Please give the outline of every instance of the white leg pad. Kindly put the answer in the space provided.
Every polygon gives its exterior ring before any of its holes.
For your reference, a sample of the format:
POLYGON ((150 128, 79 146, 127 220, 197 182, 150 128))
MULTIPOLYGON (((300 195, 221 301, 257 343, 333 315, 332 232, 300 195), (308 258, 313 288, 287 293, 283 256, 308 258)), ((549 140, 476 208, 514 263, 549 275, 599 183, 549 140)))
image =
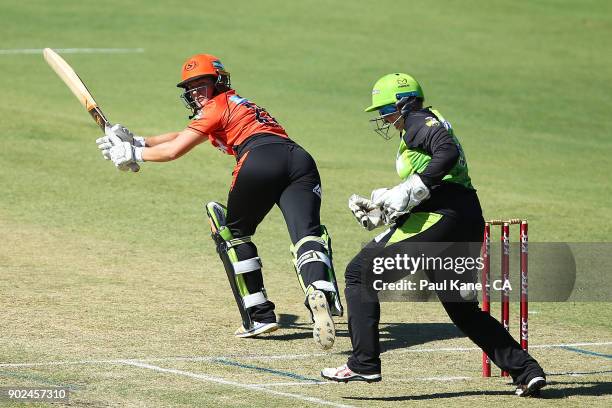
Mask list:
POLYGON ((242 274, 254 271, 262 268, 262 263, 260 257, 255 257, 249 259, 232 263, 234 271, 236 275, 242 274))
POLYGON ((256 292, 258 293, 250 294, 248 295, 243 297, 245 308, 250 308, 250 307, 265 303, 267 299, 263 292, 256 292))
POLYGON ((336 293, 335 285, 331 282, 320 280, 313 282, 310 284, 317 289, 322 291, 336 293))

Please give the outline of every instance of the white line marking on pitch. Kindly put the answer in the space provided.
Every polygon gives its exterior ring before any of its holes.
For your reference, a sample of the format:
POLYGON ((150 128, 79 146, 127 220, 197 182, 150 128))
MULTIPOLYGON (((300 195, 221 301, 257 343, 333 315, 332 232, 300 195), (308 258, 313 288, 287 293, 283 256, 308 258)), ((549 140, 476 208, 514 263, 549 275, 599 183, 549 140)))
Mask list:
POLYGON ((170 357, 148 358, 136 359, 139 361, 146 361, 153 362, 158 361, 162 362, 165 361, 186 361, 191 362, 206 361, 210 361, 218 359, 230 359, 253 360, 282 360, 305 359, 315 357, 329 356, 329 353, 308 353, 306 354, 292 354, 270 355, 240 355, 218 356, 185 357, 170 357))
MULTIPOLYGON (((424 353, 447 352, 463 352, 481 350, 479 347, 448 347, 446 348, 428 348, 406 349, 398 349, 386 351, 384 354, 392 354, 415 353, 424 353)), ((590 343, 584 342, 582 343, 554 344, 533 345, 529 345, 529 348, 542 349, 564 347, 591 346, 601 346, 612 345, 612 342, 604 342, 590 343)))
POLYGON ((460 376, 442 376, 438 377, 418 377, 396 378, 392 378, 388 381, 395 382, 404 382, 427 381, 461 381, 474 379, 474 377, 460 376))
POLYGON ((111 364, 123 364, 121 360, 82 360, 78 361, 57 361, 45 362, 23 363, 4 363, 0 364, 0 367, 11 367, 15 368, 22 367, 53 366, 70 365, 85 365, 92 364, 90 365, 111 364))
MULTIPOLYGON (((430 377, 417 377, 395 378, 385 378, 385 382, 411 383, 424 381, 429 382, 468 381, 479 380, 483 377, 457 376, 434 376, 430 377)), ((313 382, 281 382, 259 383, 248 384, 261 387, 290 386, 319 385, 338 385, 338 382, 328 381, 313 382)), ((569 371, 567 372, 559 372, 547 373, 547 376, 565 376, 582 377, 591 375, 608 373, 606 371, 590 372, 573 372, 569 371)), ((608 371, 612 374, 612 369, 608 371)))
POLYGON ((609 374, 612 373, 612 367, 608 368, 604 368, 603 370, 594 371, 578 372, 573 371, 559 372, 552 372, 554 373, 547 372, 546 375, 547 377, 552 376, 562 376, 583 377, 589 375, 605 374, 609 374))
MULTIPOLYGON (((248 355, 242 356, 238 355, 218 356, 166 357, 137 358, 133 361, 160 362, 184 361, 189 362, 202 362, 211 361, 222 358, 246 360, 284 360, 299 359, 326 356, 330 356, 330 354, 320 353, 313 353, 309 354, 260 355, 248 355)), ((28 367, 45 366, 68 365, 85 365, 90 364, 94 365, 105 364, 121 364, 130 359, 106 359, 104 360, 55 361, 44 362, 4 363, 0 363, 0 367, 28 367)), ((382 354, 420 353, 451 352, 463 351, 464 352, 480 350, 478 347, 460 347, 444 348, 425 348, 388 350, 382 354)), ((612 345, 612 341, 604 342, 589 342, 531 345, 528 347, 537 349, 542 348, 574 347, 587 346, 595 347, 612 345)))
MULTIPOLYGON (((240 357, 239 355, 237 358, 248 360, 273 359, 284 360, 301 359, 315 357, 328 356, 328 353, 311 353, 309 354, 289 354, 281 355, 259 356, 255 355, 240 357)), ((231 358, 236 358, 235 356, 231 358)))
MULTIPOLYGON (((91 54, 95 53, 106 54, 139 53, 145 52, 145 48, 55 48, 53 49, 59 53, 66 54, 91 54)), ((21 49, 0 49, 0 55, 30 54, 42 54, 43 49, 31 49, 23 48, 21 49)))
POLYGON ((308 382, 302 381, 300 382, 279 382, 257 383, 252 383, 247 385, 250 385, 260 387, 288 386, 298 386, 321 385, 337 385, 337 382, 327 381, 310 381, 308 382))
POLYGON ((336 403, 318 398, 305 396, 300 394, 295 394, 269 389, 256 385, 240 383, 217 377, 180 370, 165 368, 136 361, 128 360, 123 360, 123 364, 151 370, 159 372, 184 376, 196 379, 239 388, 243 388, 265 393, 306 401, 321 405, 326 405, 341 408, 355 408, 355 407, 348 405, 336 403))
POLYGON ((593 343, 587 342, 583 342, 582 343, 578 343, 556 344, 535 345, 531 346, 531 345, 528 347, 535 348, 546 348, 567 347, 590 346, 597 346, 612 345, 612 342, 605 342, 593 343))

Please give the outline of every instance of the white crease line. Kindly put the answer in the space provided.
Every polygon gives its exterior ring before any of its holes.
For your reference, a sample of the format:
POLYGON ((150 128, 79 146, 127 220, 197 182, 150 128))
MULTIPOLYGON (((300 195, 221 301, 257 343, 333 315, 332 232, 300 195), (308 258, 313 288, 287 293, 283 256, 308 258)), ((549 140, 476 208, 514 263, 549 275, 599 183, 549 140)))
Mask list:
POLYGON ((9 363, 4 363, 0 364, 0 367, 11 367, 15 368, 22 367, 53 366, 72 365, 85 365, 92 364, 90 365, 111 364, 123 364, 123 360, 82 360, 78 361, 53 361, 49 362, 9 363))
POLYGON ((409 378, 411 377, 395 379, 393 378, 388 381, 395 382, 406 382, 425 381, 429 382, 436 381, 459 381, 470 380, 475 377, 457 376, 442 376, 438 377, 415 377, 409 378))
POLYGON ((355 408, 355 407, 348 405, 336 403, 318 398, 305 396, 300 394, 294 394, 265 388, 261 386, 241 383, 236 382, 217 377, 189 372, 181 370, 170 369, 131 360, 124 360, 123 363, 127 365, 143 368, 159 372, 184 376, 196 379, 234 387, 248 389, 263 393, 266 393, 309 402, 321 405, 333 406, 340 408, 355 408))
MULTIPOLYGON (((424 381, 425 382, 436 382, 459 381, 466 381, 481 380, 483 377, 457 376, 433 376, 431 377, 417 377, 395 378, 384 378, 385 383, 386 382, 411 383, 424 381)), ((339 383, 331 381, 323 381, 317 382, 313 381, 311 382, 288 382, 254 383, 249 385, 252 385, 262 387, 287 386, 321 385, 334 385, 339 383)), ((601 374, 607 374, 609 372, 605 371, 587 372, 578 372, 572 371, 547 373, 547 376, 551 377, 556 376, 567 376, 580 377, 601 374)), ((608 371, 612 374, 612 368, 608 371)))
MULTIPOLYGON (((424 353, 447 352, 463 352, 481 350, 479 347, 451 347, 449 348, 428 348, 406 349, 398 349, 386 351, 384 354, 392 354, 415 353, 424 353)), ((581 343, 551 344, 537 345, 529 345, 529 349, 543 349, 563 347, 593 346, 601 346, 612 345, 612 341, 608 342, 601 342, 589 343, 585 342, 581 343)))
POLYGON ((327 381, 303 381, 301 382, 279 382, 261 383, 257 383, 247 384, 250 385, 260 387, 288 386, 298 386, 321 385, 337 385, 337 382, 327 381))
POLYGON ((547 377, 558 376, 564 376, 581 377, 589 375, 594 375, 601 374, 599 375, 608 374, 612 374, 612 367, 608 369, 604 368, 603 370, 596 371, 592 371, 578 372, 574 371, 560 372, 546 373, 547 377))
POLYGON ((612 345, 612 341, 607 341, 609 342, 598 342, 594 343, 586 342, 578 343, 556 344, 537 345, 529 346, 531 348, 546 348, 567 347, 589 346, 599 346, 612 345))
POLYGON ((448 352, 465 352, 469 351, 480 350, 480 348, 476 347, 442 347, 438 348, 428 348, 406 349, 399 349, 389 350, 382 353, 383 354, 394 354, 415 353, 425 353, 448 352))
POLYGON ((315 357, 329 356, 329 353, 312 353, 308 354, 296 354, 274 355, 267 356, 263 355, 259 356, 255 355, 240 357, 242 356, 235 356, 229 358, 239 358, 245 360, 250 360, 273 359, 284 360, 301 359, 315 357))
MULTIPOLYGON (((95 53, 106 54, 139 53, 145 52, 145 48, 54 48, 55 52, 66 54, 91 54, 95 53)), ((23 48, 21 49, 0 49, 0 55, 30 54, 42 54, 43 49, 33 49, 23 48)))
POLYGON ((325 353, 314 353, 310 354, 301 354, 269 355, 250 355, 242 356, 238 355, 218 356, 201 356, 167 357, 138 358, 134 359, 117 359, 64 361, 36 362, 16 363, 0 363, 0 367, 25 367, 48 366, 75 365, 85 365, 90 364, 94 365, 105 364, 123 364, 125 360, 143 361, 150 362, 170 362, 174 361, 179 362, 210 362, 219 359, 261 360, 281 360, 304 359, 329 355, 325 353))
POLYGON ((224 359, 222 358, 230 359, 253 360, 282 360, 305 359, 315 357, 329 356, 329 353, 306 353, 304 354, 292 354, 270 355, 240 355, 218 356, 187 357, 168 357, 136 359, 139 361, 147 361, 151 362, 158 361, 210 361, 217 359, 224 359))
MULTIPOLYGON (((315 353, 309 354, 294 354, 272 355, 248 355, 242 356, 238 355, 216 356, 197 356, 137 358, 133 361, 160 362, 184 361, 187 362, 200 362, 213 361, 217 359, 266 360, 282 360, 301 359, 325 356, 337 356, 337 354, 315 353)), ((131 359, 108 359, 104 360, 57 361, 43 362, 5 363, 0 363, 0 367, 32 367, 41 366, 103 364, 124 364, 125 361, 131 359)), ((464 352, 481 350, 477 347, 448 347, 446 348, 428 348, 400 349, 387 351, 382 354, 420 353, 451 352, 464 352)), ((564 347, 571 347, 590 346, 592 347, 612 345, 612 341, 604 342, 590 342, 530 345, 529 349, 540 349, 564 347)))

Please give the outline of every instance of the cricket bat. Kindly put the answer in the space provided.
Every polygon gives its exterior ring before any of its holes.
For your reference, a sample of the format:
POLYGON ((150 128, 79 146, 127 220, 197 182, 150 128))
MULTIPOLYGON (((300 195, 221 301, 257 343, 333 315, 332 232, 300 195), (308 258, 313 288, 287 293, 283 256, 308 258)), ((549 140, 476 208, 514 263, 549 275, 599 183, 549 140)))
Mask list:
MULTIPOLYGON (((67 86, 79 101, 85 108, 104 133, 107 128, 112 126, 83 82, 73 69, 63 58, 50 48, 45 48, 43 51, 44 58, 47 63, 67 86)), ((137 172, 140 166, 136 163, 132 163, 128 166, 133 172, 137 172)))

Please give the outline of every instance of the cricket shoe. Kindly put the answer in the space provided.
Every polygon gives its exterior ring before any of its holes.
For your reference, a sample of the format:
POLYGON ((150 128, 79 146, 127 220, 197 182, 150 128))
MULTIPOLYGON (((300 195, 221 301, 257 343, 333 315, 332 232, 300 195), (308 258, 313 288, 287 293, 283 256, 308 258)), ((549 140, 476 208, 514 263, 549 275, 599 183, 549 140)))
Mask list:
POLYGON ((307 296, 308 304, 314 321, 313 330, 313 339, 324 349, 329 349, 333 346, 335 339, 335 327, 328 302, 324 292, 317 290, 312 290, 307 296))
POLYGON ((515 394, 521 397, 535 397, 539 396, 541 388, 547 385, 545 378, 539 376, 531 379, 526 385, 522 384, 517 387, 515 394))
POLYGON ((276 331, 279 327, 278 323, 274 322, 268 323, 263 323, 254 321, 252 327, 248 330, 244 328, 244 325, 240 326, 235 332, 235 336, 241 338, 245 338, 254 337, 261 334, 268 333, 276 331))
POLYGON ((345 364, 345 365, 335 368, 324 368, 321 372, 321 376, 326 379, 338 382, 360 381, 364 381, 369 383, 374 382, 378 382, 382 380, 381 374, 360 374, 353 371, 345 364))

